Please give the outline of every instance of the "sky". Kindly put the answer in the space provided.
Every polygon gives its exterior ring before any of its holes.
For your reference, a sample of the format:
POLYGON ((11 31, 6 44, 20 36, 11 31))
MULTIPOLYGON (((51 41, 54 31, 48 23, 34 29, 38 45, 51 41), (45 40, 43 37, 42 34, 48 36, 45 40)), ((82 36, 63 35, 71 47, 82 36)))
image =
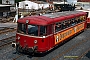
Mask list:
POLYGON ((72 4, 73 3, 74 4, 78 1, 76 0, 67 0, 68 3, 72 4))

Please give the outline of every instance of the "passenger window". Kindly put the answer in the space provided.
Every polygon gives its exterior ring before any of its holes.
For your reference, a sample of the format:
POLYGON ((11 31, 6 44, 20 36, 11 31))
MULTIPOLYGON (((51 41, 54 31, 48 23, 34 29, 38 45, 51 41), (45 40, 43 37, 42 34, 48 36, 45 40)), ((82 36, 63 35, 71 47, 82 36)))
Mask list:
POLYGON ((56 23, 55 28, 55 32, 57 32, 61 30, 61 23, 56 23))
POLYGON ((85 21, 85 16, 81 16, 80 18, 81 22, 84 21, 85 21))
POLYGON ((71 21, 69 19, 67 23, 69 24, 67 24, 69 28, 71 25, 71 21))
POLYGON ((83 16, 83 21, 85 21, 86 17, 87 16, 83 16))
POLYGON ((75 19, 78 24, 79 22, 79 18, 77 16, 76 19, 75 19))
POLYGON ((71 23, 73 27, 75 25, 75 21, 74 17, 71 21, 73 23, 71 23))
POLYGON ((65 21, 65 28, 68 28, 68 21, 65 21))
POLYGON ((66 23, 64 21, 62 24, 62 29, 65 29, 66 27, 66 23))
POLYGON ((81 23, 83 21, 83 17, 81 16, 79 18, 81 23))
POLYGON ((82 22, 81 21, 80 16, 78 19, 78 23, 82 22))

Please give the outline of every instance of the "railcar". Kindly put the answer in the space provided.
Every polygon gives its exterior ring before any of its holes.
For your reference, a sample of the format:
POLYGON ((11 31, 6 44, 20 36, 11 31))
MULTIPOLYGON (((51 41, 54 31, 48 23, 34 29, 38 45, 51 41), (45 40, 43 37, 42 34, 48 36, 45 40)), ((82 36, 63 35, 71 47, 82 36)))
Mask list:
POLYGON ((16 51, 21 52, 36 53, 43 53, 48 51, 52 49, 56 46, 63 42, 69 38, 82 31, 85 30, 87 25, 86 20, 86 14, 85 12, 73 11, 67 11, 63 12, 58 12, 51 14, 53 13, 48 14, 46 14, 39 16, 29 16, 22 18, 20 18, 17 22, 17 28, 16 39, 16 43, 12 43, 12 46, 15 47, 16 47, 16 51))

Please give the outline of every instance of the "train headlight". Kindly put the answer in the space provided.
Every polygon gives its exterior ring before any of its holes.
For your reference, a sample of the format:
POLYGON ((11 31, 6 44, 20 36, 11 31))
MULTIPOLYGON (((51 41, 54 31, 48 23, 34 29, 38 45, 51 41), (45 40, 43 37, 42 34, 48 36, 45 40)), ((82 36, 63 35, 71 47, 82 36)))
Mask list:
POLYGON ((45 38, 45 36, 42 37, 45 38))
POLYGON ((16 48, 14 47, 16 47, 16 43, 13 43, 12 41, 12 47, 16 48))
POLYGON ((29 23, 29 20, 26 20, 26 23, 29 23))
POLYGON ((37 40, 34 40, 35 45, 37 42, 37 40))

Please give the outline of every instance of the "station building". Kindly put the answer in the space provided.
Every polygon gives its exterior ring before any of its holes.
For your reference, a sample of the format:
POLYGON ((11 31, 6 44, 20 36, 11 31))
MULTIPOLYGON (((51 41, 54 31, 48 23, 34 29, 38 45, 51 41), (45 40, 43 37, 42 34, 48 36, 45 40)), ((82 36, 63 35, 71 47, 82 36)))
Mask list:
MULTIPOLYGON (((13 12, 13 11, 11 11, 10 7, 12 7, 13 5, 5 5, 5 4, 0 4, 0 17, 6 17, 6 16, 9 16, 11 12, 13 12)), ((15 11, 14 12, 15 12, 15 11)))

